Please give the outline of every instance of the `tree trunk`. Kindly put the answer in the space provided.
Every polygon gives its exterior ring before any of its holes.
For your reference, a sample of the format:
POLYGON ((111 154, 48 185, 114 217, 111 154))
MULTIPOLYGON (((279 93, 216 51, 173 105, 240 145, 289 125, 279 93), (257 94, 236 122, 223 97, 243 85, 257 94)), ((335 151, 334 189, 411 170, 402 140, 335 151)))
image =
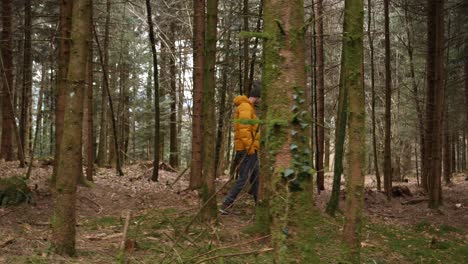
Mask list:
MULTIPOLYGON (((203 142, 210 142, 215 136, 216 125, 215 114, 215 91, 216 81, 215 75, 217 29, 218 0, 207 0, 207 7, 206 40, 205 75, 205 80, 203 96, 203 142)), ((201 194, 202 208, 201 217, 206 222, 211 222, 217 219, 217 207, 215 193, 216 193, 215 180, 215 144, 206 144, 203 148, 203 181, 201 194)))
POLYGON ((375 79, 374 56, 374 50, 373 39, 371 30, 372 18, 373 17, 372 12, 372 5, 371 0, 368 0, 367 7, 368 5, 368 31, 367 29, 370 52, 370 57, 371 81, 371 87, 372 99, 371 103, 372 133, 373 160, 374 162, 376 179, 377 181, 377 190, 381 192, 381 179, 379 169, 378 153, 377 149, 376 128, 376 124, 375 103, 376 99, 375 98, 375 79))
MULTIPOLYGON (((424 189, 427 190, 427 181, 424 175, 425 175, 424 170, 425 166, 424 164, 425 160, 424 156, 426 152, 425 149, 425 143, 424 136, 425 138, 424 125, 424 119, 423 112, 419 98, 418 86, 415 73, 415 69, 413 55, 413 35, 414 33, 412 21, 412 17, 408 13, 408 3, 409 2, 405 1, 405 25, 408 42, 406 46, 408 54, 409 60, 410 71, 412 87, 413 97, 415 101, 416 110, 418 118, 419 143, 421 156, 422 166, 421 165, 422 184, 424 189)), ((416 172, 419 173, 419 171, 416 172)))
POLYGON ((36 128, 31 151, 30 156, 27 173, 26 174, 26 179, 29 179, 32 171, 34 156, 38 140, 38 138, 42 120, 42 114, 43 96, 46 85, 46 68, 48 67, 46 62, 45 61, 42 65, 41 78, 41 84, 39 92, 36 119, 36 128))
POLYGON ((316 158, 317 180, 317 188, 319 194, 321 190, 325 190, 324 183, 324 167, 323 163, 324 151, 324 120, 325 122, 324 113, 324 108, 325 104, 324 95, 324 54, 323 31, 323 6, 322 4, 323 0, 317 0, 317 6, 316 21, 315 25, 317 29, 316 31, 317 35, 317 96, 316 100, 317 104, 317 110, 316 131, 317 135, 316 152, 317 150, 316 158))
MULTIPOLYGON (((60 155, 60 143, 62 138, 64 109, 67 103, 65 97, 66 81, 68 69, 68 63, 70 55, 70 44, 71 18, 73 5, 73 1, 69 0, 60 1, 59 35, 58 42, 58 51, 57 64, 58 66, 57 79, 55 115, 55 152, 54 159, 56 165, 60 155)), ((58 166, 54 165, 52 177, 52 182, 54 182, 56 177, 57 167, 58 166)))
MULTIPOLYGON (((87 73, 85 97, 85 116, 86 128, 85 133, 87 133, 85 145, 87 166, 86 169, 86 179, 89 181, 93 181, 94 154, 94 141, 93 136, 94 132, 93 115, 94 111, 93 110, 93 42, 89 41, 89 46, 87 68, 87 73)), ((90 34, 94 33, 93 32, 93 4, 91 0, 90 22, 90 34)))
MULTIPOLYGON (((113 142, 113 146, 116 153, 119 153, 119 146, 116 139, 118 138, 117 133, 117 128, 114 108, 113 103, 112 96, 108 88, 106 92, 108 96, 109 110, 111 111, 109 112, 110 116, 112 132, 112 138, 111 142, 113 142)), ((109 88, 108 71, 107 65, 103 61, 103 56, 99 40, 97 36, 95 27, 93 27, 94 34, 99 54, 100 63, 102 68, 104 79, 106 83, 103 87, 109 88)), ((117 175, 122 176, 124 175, 121 166, 120 160, 118 154, 116 157, 116 169, 117 175)), ((116 78, 111 78, 114 79, 116 78)))
POLYGON ((152 181, 158 181, 159 175, 160 146, 160 118, 159 95, 159 90, 158 67, 158 63, 156 49, 156 43, 153 24, 151 6, 150 0, 146 0, 147 17, 147 21, 149 26, 149 36, 153 61, 153 68, 154 90, 154 110, 155 108, 154 140, 153 166, 152 181))
POLYGON ((19 128, 21 143, 23 150, 26 155, 29 153, 29 119, 30 113, 29 109, 30 105, 30 99, 32 91, 32 67, 31 44, 31 31, 32 25, 31 4, 31 0, 24 0, 24 45, 23 70, 21 104, 21 109, 20 124, 19 128))
MULTIPOLYGON (((100 167, 104 167, 107 162, 107 134, 108 128, 107 124, 108 122, 107 118, 108 114, 107 108, 108 108, 108 98, 109 83, 105 81, 109 79, 108 73, 109 75, 108 69, 105 73, 103 70, 102 82, 101 101, 100 126, 99 140, 97 160, 97 165, 100 167)), ((106 0, 106 10, 105 29, 104 33, 103 54, 103 63, 106 64, 101 67, 109 69, 109 31, 111 11, 111 4, 110 0, 106 0)), ((98 36, 95 36, 96 39, 98 36)))
MULTIPOLYGON (((222 69, 222 81, 221 88, 219 91, 219 95, 220 99, 219 104, 219 110, 216 140, 215 155, 215 168, 216 176, 222 173, 219 169, 222 162, 223 153, 225 144, 223 146, 224 138, 224 121, 226 117, 226 96, 227 92, 228 72, 230 68, 228 64, 229 63, 224 63, 222 69)), ((231 46, 231 30, 229 30, 226 35, 224 40, 225 44, 225 49, 224 54, 225 58, 225 62, 229 61, 231 58, 231 54, 230 50, 231 46)))
POLYGON ((202 166, 203 162, 202 157, 203 135, 203 86, 204 88, 205 50, 205 0, 194 0, 194 26, 193 53, 194 51, 193 60, 194 69, 193 72, 193 103, 192 126, 192 151, 191 174, 189 188, 192 189, 199 189, 202 185, 202 166))
POLYGON ((344 84, 348 89, 349 95, 348 99, 349 107, 349 121, 348 126, 349 148, 348 161, 349 167, 346 192, 345 221, 343 232, 344 240, 350 248, 350 253, 349 260, 354 263, 359 263, 360 237, 362 221, 362 213, 364 198, 364 182, 365 150, 366 140, 365 131, 365 95, 363 77, 363 0, 349 0, 345 2, 344 32, 346 32, 343 38, 344 62, 343 73, 344 84))
POLYGON ((68 67, 66 96, 67 102, 64 115, 63 136, 61 142, 60 154, 57 166, 57 174, 56 191, 54 211, 52 223, 52 246, 55 252, 61 255, 67 255, 71 256, 75 255, 75 235, 76 217, 75 213, 77 181, 82 173, 82 129, 83 107, 84 92, 86 88, 86 68, 88 52, 89 47, 88 42, 90 38, 90 22, 91 1, 87 0, 75 0, 72 14, 73 20, 71 28, 71 45, 70 50, 72 55, 68 67))
POLYGON ((12 99, 13 83, 13 63, 12 34, 12 4, 11 0, 2 0, 2 16, 1 53, 3 65, 3 75, 2 103, 2 131, 0 157, 7 161, 11 161, 15 159, 13 148, 13 130, 15 125, 13 103, 12 99))
POLYGON ((390 43, 389 20, 389 0, 384 0, 385 32, 385 128, 384 151, 384 189, 386 193, 388 201, 391 197, 392 179, 392 166, 391 143, 391 102, 392 90, 391 67, 391 56, 390 43))
MULTIPOLYGON (((244 38, 243 41, 243 74, 242 73, 243 81, 243 90, 245 95, 249 95, 250 91, 249 74, 249 38, 244 38)), ((243 0, 243 31, 248 32, 249 30, 249 0, 243 0)))
MULTIPOLYGON (((177 138, 177 98, 176 94, 177 90, 176 81, 176 62, 175 58, 176 54, 176 44, 175 42, 176 26, 175 22, 171 22, 170 27, 169 39, 170 51, 171 51, 170 58, 170 97, 172 101, 170 105, 170 154, 169 163, 173 168, 177 168, 179 165, 179 154, 177 138)), ((178 110, 181 111, 181 109, 178 110)))
POLYGON ((335 145, 334 166, 333 173, 334 171, 333 179, 332 192, 329 201, 327 205, 326 212, 331 216, 335 216, 335 213, 338 208, 339 204, 339 197, 341 185, 341 176, 343 172, 343 162, 345 147, 344 145, 346 137, 346 127, 348 115, 348 88, 344 82, 345 64, 344 41, 343 44, 341 59, 341 65, 339 87, 338 104, 337 113, 337 117, 335 133, 335 145))
POLYGON ((303 1, 298 0, 288 1, 287 6, 283 0, 264 0, 264 32, 269 38, 265 39, 264 48, 263 87, 262 96, 267 107, 266 117, 271 123, 267 124, 266 143, 266 151, 271 154, 271 161, 270 165, 274 168, 270 175, 272 195, 270 203, 272 243, 274 249, 273 258, 275 263, 289 263, 293 262, 308 263, 314 263, 316 256, 314 250, 310 250, 313 230, 313 213, 312 207, 313 191, 311 150, 309 143, 309 128, 310 120, 304 98, 306 83, 305 60, 305 42, 303 30, 304 22, 304 12, 303 1))
POLYGON ((444 27, 444 1, 432 1, 428 0, 428 36, 427 67, 427 83, 426 128, 427 133, 425 139, 426 139, 427 163, 427 167, 425 173, 427 174, 429 197, 429 208, 437 209, 442 204, 441 181, 442 165, 441 152, 443 133, 443 127, 442 127, 444 107, 444 27))

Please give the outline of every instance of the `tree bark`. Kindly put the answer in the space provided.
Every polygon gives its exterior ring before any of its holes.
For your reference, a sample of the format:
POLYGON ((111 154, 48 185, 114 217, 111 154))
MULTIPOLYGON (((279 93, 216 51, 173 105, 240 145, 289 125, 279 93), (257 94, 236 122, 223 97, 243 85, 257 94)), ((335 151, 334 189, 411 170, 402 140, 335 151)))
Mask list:
POLYGON ((203 126, 202 122, 203 118, 203 86, 204 88, 205 50, 205 0, 194 0, 194 26, 193 53, 194 51, 193 60, 194 69, 193 72, 193 103, 192 126, 192 151, 191 174, 189 186, 190 189, 199 189, 202 185, 202 166, 203 162, 202 157, 203 135, 203 126))
POLYGON ((368 0, 367 4, 368 8, 368 31, 367 29, 370 52, 370 58, 371 80, 371 89, 372 99, 371 103, 372 133, 373 160, 374 161, 375 171, 377 183, 377 190, 381 192, 381 180, 379 168, 378 153, 377 149, 376 128, 376 124, 375 103, 376 99, 375 98, 375 78, 374 55, 374 50, 373 39, 371 30, 372 18, 373 17, 372 12, 372 5, 371 0, 368 0))
MULTIPOLYGON (((418 119, 419 143, 422 163, 421 167, 422 183, 424 189, 427 190, 427 181, 424 175, 425 167, 425 160, 424 156, 426 152, 425 149, 425 142, 424 138, 425 136, 424 119, 423 112, 419 98, 418 84, 416 80, 415 69, 413 55, 414 49, 413 44, 414 36, 413 38, 414 33, 412 19, 407 10, 408 1, 405 1, 405 25, 408 42, 406 45, 409 59, 410 72, 412 87, 413 97, 415 101, 416 110, 418 119)), ((419 171, 416 172, 419 173, 419 171)))
MULTIPOLYGON (((242 73, 243 81, 243 90, 245 95, 249 95, 250 91, 250 87, 251 85, 249 79, 249 38, 244 38, 243 41, 243 75, 242 73)), ((249 30, 249 0, 243 0, 243 31, 248 32, 249 30)))
POLYGON ((325 134, 324 132, 325 116, 324 81, 324 64, 323 21, 323 0, 317 0, 316 26, 317 40, 317 96, 316 100, 317 104, 317 110, 316 131, 317 135, 316 152, 317 150, 316 158, 317 180, 317 188, 319 194, 321 190, 325 190, 324 181, 324 167, 323 163, 324 153, 324 139, 325 134))
MULTIPOLYGON (((89 41, 89 46, 87 68, 87 76, 86 83, 87 83, 85 95, 85 112, 86 128, 85 133, 87 133, 85 145, 87 166, 86 169, 86 179, 89 181, 93 181, 94 154, 94 140, 93 136, 94 132, 93 115, 94 111, 93 110, 93 41, 89 41)), ((93 4, 91 0, 91 10, 89 14, 90 18, 90 34, 93 34, 93 4)))
POLYGON ((149 26, 149 36, 151 47, 152 56, 153 62, 153 68, 154 90, 154 110, 155 108, 154 141, 153 166, 152 181, 158 181, 159 175, 160 146, 160 115, 159 98, 159 94, 158 63, 156 49, 156 43, 153 24, 151 6, 151 0, 146 0, 147 17, 147 21, 149 26))
POLYGON ((384 0, 384 9, 385 23, 384 27, 385 35, 385 128, 384 151, 384 189, 386 193, 388 201, 391 197, 392 177, 392 166, 391 143, 391 103, 392 89, 391 66, 391 56, 390 43, 389 20, 389 0, 384 0))
POLYGON ((30 113, 29 109, 30 105, 30 99, 32 91, 32 75, 31 36, 32 23, 31 6, 31 0, 24 0, 24 46, 23 50, 24 54, 23 61, 23 74, 22 83, 21 106, 20 124, 19 129, 21 142, 23 150, 26 155, 29 153, 29 127, 30 113))
POLYGON ((86 88, 86 68, 90 36, 90 22, 91 0, 75 0, 72 13, 73 21, 71 27, 71 43, 70 50, 72 55, 68 65, 67 83, 67 87, 65 95, 67 100, 64 116, 63 135, 60 146, 60 154, 57 166, 57 174, 56 191, 54 211, 52 223, 52 246, 55 252, 61 255, 67 255, 71 256, 75 255, 75 235, 76 217, 75 213, 77 181, 82 173, 82 129, 83 107, 84 92, 86 88))
MULTIPOLYGON (((102 85, 101 98, 100 127, 97 161, 98 167, 104 167, 107 162, 107 137, 108 139, 107 131, 108 125, 107 127, 108 119, 107 121, 108 111, 107 112, 108 104, 108 94, 109 87, 106 87, 109 85, 108 81, 104 81, 109 79, 109 71, 103 72, 102 80, 101 85, 102 85)), ((103 53, 103 61, 105 69, 109 69, 109 53, 108 49, 109 45, 109 31, 111 11, 111 4, 110 0, 106 0, 106 14, 104 34, 103 53)))
POLYGON ((272 192, 270 203, 271 228, 274 263, 313 263, 316 256, 314 251, 304 249, 310 249, 313 229, 312 219, 314 212, 312 208, 313 191, 312 168, 309 127, 311 122, 304 96, 306 87, 304 23, 304 13, 303 0, 288 1, 286 5, 284 0, 264 0, 264 31, 268 38, 264 40, 264 55, 262 99, 267 106, 266 121, 268 119, 265 150, 270 154, 272 170, 270 174, 271 182, 270 187, 272 192), (299 254, 290 254, 295 251, 299 254))
MULTIPOLYGON (((215 114, 216 110, 214 105, 215 99, 216 74, 215 70, 216 56, 217 28, 218 0, 207 0, 207 6, 206 41, 205 45, 206 49, 205 62, 205 80, 203 96, 203 142, 210 142, 215 136, 216 125, 215 114)), ((215 193, 216 193, 215 180, 215 144, 206 144, 203 148, 203 181, 201 194, 202 208, 201 217, 206 222, 211 222, 217 219, 217 207, 215 193)))
POLYGON ((426 148, 427 154, 426 171, 429 195, 429 208, 437 209, 442 204, 441 181, 442 166, 441 153, 443 130, 442 126, 444 107, 444 27, 444 0, 432 1, 428 0, 428 36, 427 67, 427 93, 426 116, 426 148))
POLYGON ((13 161, 15 158, 13 148, 13 133, 15 125, 13 103, 12 99, 13 83, 13 60, 12 35, 12 4, 11 0, 2 0, 2 16, 1 53, 3 65, 2 78, 3 82, 2 95, 2 129, 0 157, 8 161, 13 161))
MULTIPOLYGON (((170 96, 171 100, 170 109, 170 155, 169 162, 172 167, 175 168, 179 167, 179 154, 177 138, 177 98, 176 94, 177 90, 176 79, 176 59, 175 61, 176 51, 175 42, 176 26, 175 22, 171 22, 170 27, 169 39, 170 51, 171 51, 170 58, 170 96)), ((178 110, 181 111, 181 109, 178 110)))
POLYGON ((346 0, 345 5, 344 30, 345 34, 343 38, 344 62, 343 73, 344 85, 348 88, 349 94, 348 100, 349 106, 349 119, 348 128, 349 146, 348 161, 349 167, 346 192, 345 221, 343 232, 344 240, 350 249, 349 261, 359 263, 360 238, 364 197, 364 175, 366 138, 365 133, 365 95, 363 77, 363 0, 346 0))
POLYGON ((343 162, 345 147, 344 145, 346 137, 346 126, 348 118, 348 88, 344 81, 345 67, 344 69, 345 64, 344 41, 343 43, 341 61, 338 102, 337 115, 336 127, 335 132, 335 149, 334 162, 332 191, 329 202, 327 204, 326 212, 331 216, 335 216, 336 211, 339 205, 339 197, 341 186, 341 178, 343 171, 343 162))

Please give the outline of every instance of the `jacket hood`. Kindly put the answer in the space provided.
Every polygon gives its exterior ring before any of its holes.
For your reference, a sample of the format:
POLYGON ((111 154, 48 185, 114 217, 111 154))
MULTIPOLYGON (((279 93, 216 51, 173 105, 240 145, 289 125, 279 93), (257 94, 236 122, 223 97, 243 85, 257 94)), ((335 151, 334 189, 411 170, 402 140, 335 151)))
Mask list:
POLYGON ((243 95, 239 95, 234 98, 234 100, 233 100, 235 105, 238 106, 242 103, 247 103, 251 104, 252 103, 248 100, 247 96, 243 95))

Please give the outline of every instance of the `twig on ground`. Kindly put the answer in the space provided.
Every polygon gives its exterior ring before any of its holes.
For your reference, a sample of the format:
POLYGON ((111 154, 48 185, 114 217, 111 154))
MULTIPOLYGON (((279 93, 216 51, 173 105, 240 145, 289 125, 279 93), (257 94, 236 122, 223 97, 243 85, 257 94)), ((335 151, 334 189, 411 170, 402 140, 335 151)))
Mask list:
POLYGON ((422 198, 418 199, 415 199, 404 201, 401 202, 402 205, 415 204, 427 201, 429 201, 429 199, 427 198, 422 198))
POLYGON ((169 188, 173 188, 173 187, 180 179, 191 166, 190 164, 180 173, 179 174, 176 179, 175 179, 173 183, 169 184, 169 188))
POLYGON ((230 248, 242 246, 250 244, 267 238, 271 236, 270 235, 266 235, 266 236, 261 237, 250 240, 243 242, 226 246, 217 248, 196 256, 190 259, 190 260, 195 259, 197 259, 203 256, 208 255, 216 251, 230 248))
POLYGON ((127 239, 127 237, 129 226, 131 215, 131 210, 128 210, 127 213, 124 228, 122 237, 122 241, 120 246, 120 250, 123 252, 125 252, 125 243, 127 239))
POLYGON ((219 258, 230 257, 240 256, 245 255, 258 254, 273 251, 273 248, 266 248, 258 250, 245 252, 236 253, 221 255, 214 256, 209 258, 202 259, 195 263, 196 264, 202 263, 211 260, 219 258))
POLYGON ((14 240, 14 237, 8 237, 7 239, 0 244, 0 248, 3 248, 10 244, 14 242, 15 238, 14 240))
POLYGON ((98 207, 98 210, 96 211, 98 214, 102 212, 103 208, 102 206, 93 200, 89 198, 86 196, 80 196, 79 199, 81 200, 83 198, 89 201, 98 207))

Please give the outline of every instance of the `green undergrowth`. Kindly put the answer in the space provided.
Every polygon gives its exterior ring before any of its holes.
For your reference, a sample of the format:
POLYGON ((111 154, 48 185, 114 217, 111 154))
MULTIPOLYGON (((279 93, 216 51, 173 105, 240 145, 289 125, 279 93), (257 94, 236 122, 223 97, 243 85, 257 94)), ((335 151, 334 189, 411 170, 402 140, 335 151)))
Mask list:
POLYGON ((436 226, 426 222, 421 222, 412 226, 400 226, 398 227, 378 224, 367 224, 365 229, 362 253, 363 259, 366 263, 464 263, 468 263, 468 247, 464 238, 463 231, 457 228, 446 225, 436 226))
MULTIPOLYGON (((237 229, 230 227, 230 221, 248 223, 253 211, 245 210, 242 205, 238 207, 240 215, 230 216, 224 216, 222 225, 205 225, 195 221, 187 231, 186 227, 192 220, 196 210, 186 211, 175 209, 159 209, 142 212, 133 217, 130 227, 128 237, 137 243, 137 250, 128 255, 128 259, 145 263, 273 263, 271 252, 252 253, 270 247, 269 239, 265 239, 243 244, 265 235, 256 233, 256 229, 249 226, 237 229)), ((361 263, 468 263, 468 247, 463 239, 464 235, 463 230, 447 225, 436 226, 424 221, 412 226, 393 226, 365 220, 362 236, 361 263)), ((304 241, 302 249, 315 252, 313 263, 351 263, 346 260, 346 248, 341 241, 343 221, 342 217, 332 218, 315 211, 311 220, 300 227, 310 229, 311 233, 298 230, 290 230, 290 232, 300 232, 298 237, 304 241)), ((105 217, 90 221, 87 226, 91 228, 111 228, 122 229, 124 220, 110 217, 105 217)))
MULTIPOLYGON (((126 253, 125 260, 131 263, 249 263, 273 263, 272 252, 262 252, 262 250, 270 248, 269 238, 261 239, 264 235, 255 232, 247 223, 254 223, 251 218, 253 212, 246 206, 239 206, 240 215, 222 217, 221 225, 205 225, 195 221, 187 231, 186 226, 191 222, 196 212, 195 210, 181 210, 177 208, 156 209, 134 212, 129 229, 128 238, 136 242, 135 250, 126 253), (240 224, 239 229, 235 223, 240 224)), ((468 248, 463 230, 447 225, 436 225, 426 222, 408 226, 394 226, 381 223, 375 223, 366 219, 362 231, 361 263, 468 263, 468 248)), ((287 231, 291 234, 296 234, 304 243, 301 250, 311 251, 315 253, 311 263, 348 263, 345 257, 346 247, 341 243, 343 221, 343 217, 332 218, 314 211, 309 222, 300 226, 311 231, 303 232, 295 227, 287 231)), ((89 248, 85 251, 78 249, 78 258, 69 259, 63 263, 124 263, 123 258, 116 241, 103 240, 95 252, 89 248), (103 249, 108 253, 102 254, 103 249)), ((86 233, 90 234, 122 232, 125 218, 107 216, 88 220, 82 227, 86 233)), ((8 257, 5 263, 47 263, 47 257, 43 258, 40 251, 37 255, 8 257)), ((290 252, 295 256, 301 252, 290 252)))

